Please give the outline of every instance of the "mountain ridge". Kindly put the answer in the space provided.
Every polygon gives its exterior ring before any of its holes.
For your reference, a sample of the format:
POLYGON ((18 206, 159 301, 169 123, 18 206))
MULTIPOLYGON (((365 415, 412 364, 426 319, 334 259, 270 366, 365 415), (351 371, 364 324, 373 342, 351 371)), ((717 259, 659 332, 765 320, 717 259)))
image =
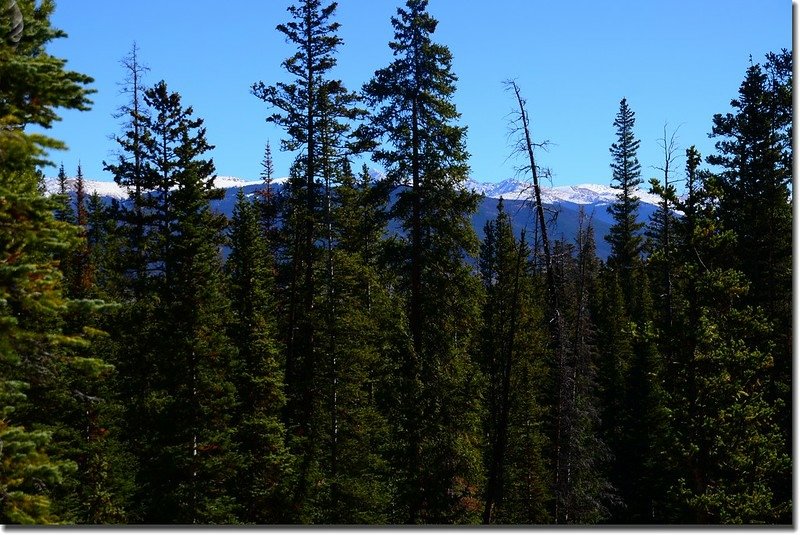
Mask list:
MULTIPOLYGON (((543 201, 550 216, 550 239, 573 243, 577 234, 582 212, 584 216, 584 226, 590 222, 593 228, 598 257, 605 259, 610 255, 610 245, 604 239, 613 223, 613 219, 607 208, 614 202, 617 191, 607 186, 588 183, 579 185, 548 187, 542 188, 543 201)), ((523 230, 532 237, 535 224, 530 202, 532 188, 528 183, 511 178, 498 182, 467 181, 466 186, 482 195, 475 213, 471 215, 471 223, 478 237, 483 240, 485 223, 497 217, 498 198, 503 198, 505 211, 510 215, 513 231, 518 237, 523 230)), ((263 181, 220 175, 215 178, 215 186, 224 189, 224 198, 210 202, 212 209, 231 217, 238 189, 242 188, 248 197, 263 187, 263 181)), ((96 190, 102 198, 123 200, 128 197, 124 189, 113 182, 84 179, 85 189, 90 194, 96 190)), ((638 220, 646 224, 658 208, 656 197, 639 189, 641 201, 638 220)), ((58 180, 51 178, 45 181, 47 192, 52 194, 58 191, 58 180)), ((389 233, 402 232, 396 222, 389 222, 389 233)), ((74 192, 75 178, 69 178, 66 185, 70 193, 74 192)), ((289 178, 281 177, 273 180, 274 184, 283 185, 289 178)), ((377 179, 383 176, 378 172, 373 172, 373 178, 377 179)))
MULTIPOLYGON (((614 202, 617 191, 609 186, 593 183, 584 183, 576 185, 550 186, 542 186, 542 199, 545 204, 570 203, 577 205, 607 205, 614 202)), ((502 197, 506 200, 525 200, 531 197, 533 189, 530 183, 514 178, 509 178, 496 182, 480 181, 468 178, 465 186, 488 198, 498 199, 502 197)), ((84 179, 85 189, 89 195, 95 191, 102 196, 122 200, 128 196, 123 188, 114 182, 84 179)), ((223 175, 218 175, 215 180, 215 184, 218 188, 227 189, 263 185, 262 180, 255 180, 223 175)), ((638 188, 636 192, 642 203, 658 206, 658 197, 638 188)), ((58 180, 54 178, 45 178, 47 194, 55 194, 58 190, 58 180)), ((75 177, 67 178, 68 190, 74 191, 75 177)), ((274 184, 284 184, 289 177, 281 177, 273 180, 274 184)), ((375 170, 372 177, 378 178, 383 176, 375 170)))

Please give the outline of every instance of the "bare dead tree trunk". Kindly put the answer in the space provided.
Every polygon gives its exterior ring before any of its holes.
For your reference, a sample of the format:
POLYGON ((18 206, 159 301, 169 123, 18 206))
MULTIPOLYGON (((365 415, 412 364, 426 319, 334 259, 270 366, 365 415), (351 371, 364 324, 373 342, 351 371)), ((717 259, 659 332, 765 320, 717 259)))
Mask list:
POLYGON ((519 148, 527 155, 529 165, 527 169, 531 171, 534 194, 534 206, 545 259, 545 271, 550 309, 553 316, 551 323, 552 337, 556 353, 557 376, 556 393, 557 404, 555 445, 556 471, 555 484, 556 494, 554 519, 559 524, 563 514, 561 503, 565 500, 569 490, 568 479, 565 475, 563 458, 569 442, 566 408, 568 394, 566 390, 566 350, 563 332, 563 319, 559 305, 558 288, 556 283, 553 262, 548 235, 537 165, 535 160, 534 147, 530 131, 530 123, 523 98, 516 82, 512 80, 505 83, 514 92, 519 108, 519 127, 524 137, 519 148))
POLYGON ((654 167, 663 172, 663 182, 661 194, 662 199, 661 208, 661 218, 662 232, 660 245, 664 251, 663 270, 663 281, 665 293, 665 300, 664 309, 666 326, 671 329, 673 322, 673 300, 672 277, 671 231, 670 202, 673 188, 671 184, 672 172, 672 165, 677 158, 678 151, 677 142, 677 128, 672 131, 668 140, 667 123, 665 123, 663 129, 663 137, 658 140, 664 156, 663 167, 654 167))

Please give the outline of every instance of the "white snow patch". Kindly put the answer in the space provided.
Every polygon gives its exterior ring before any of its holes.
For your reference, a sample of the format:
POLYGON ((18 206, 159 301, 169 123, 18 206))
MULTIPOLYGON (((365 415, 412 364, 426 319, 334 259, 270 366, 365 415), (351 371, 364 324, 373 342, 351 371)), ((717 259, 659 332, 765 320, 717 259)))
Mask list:
MULTIPOLYGON (((96 192, 102 197, 108 197, 122 200, 127 198, 128 194, 125 188, 112 181, 104 181, 84 179, 84 188, 88 196, 96 192)), ((248 186, 263 184, 262 180, 251 180, 228 176, 217 176, 215 179, 215 187, 224 189, 237 188, 248 186)), ((46 193, 51 195, 59 192, 59 183, 57 178, 45 178, 46 193)), ((66 182, 67 192, 75 191, 76 178, 68 178, 66 182)), ((288 177, 280 177, 272 180, 273 184, 282 184, 288 181, 288 177)))
MULTIPOLYGON (((541 188, 543 202, 550 204, 565 202, 582 205, 593 204, 603 205, 613 203, 619 191, 609 186, 597 184, 586 183, 577 185, 546 187, 541 188)), ((531 183, 521 181, 516 179, 510 178, 497 183, 469 180, 466 185, 468 189, 473 189, 478 193, 491 198, 503 197, 510 200, 526 199, 533 196, 533 187, 531 183)), ((659 204, 659 197, 637 188, 635 195, 640 198, 643 203, 652 204, 659 204)))
MULTIPOLYGON (((95 193, 103 197, 109 197, 119 199, 124 199, 128 196, 124 189, 114 182, 84 179, 84 189, 88 195, 95 193)), ((46 194, 55 194, 59 192, 59 182, 57 178, 45 178, 46 194)), ((76 178, 68 178, 66 182, 66 188, 68 192, 75 191, 76 178)))
MULTIPOLYGON (((618 190, 606 185, 587 183, 577 185, 542 187, 542 200, 549 205, 562 202, 583 205, 608 205, 615 201, 618 190)), ((482 182, 470 179, 465 184, 466 188, 490 198, 502 197, 509 200, 527 199, 533 196, 532 184, 514 178, 510 178, 499 182, 482 182)), ((127 191, 114 182, 85 179, 84 183, 87 194, 97 192, 100 196, 121 199, 128 198, 127 191)), ((262 180, 245 179, 231 176, 216 176, 215 187, 227 189, 264 184, 262 180)), ((660 201, 658 197, 640 189, 635 192, 643 203, 658 205, 660 201)), ((58 179, 49 177, 46 181, 46 189, 50 195, 58 192, 58 179)), ((286 177, 279 177, 272 180, 272 184, 284 184, 290 179, 286 177)), ((67 187, 70 192, 75 190, 75 178, 68 178, 67 187)), ((379 171, 371 170, 372 179, 384 178, 379 171)))

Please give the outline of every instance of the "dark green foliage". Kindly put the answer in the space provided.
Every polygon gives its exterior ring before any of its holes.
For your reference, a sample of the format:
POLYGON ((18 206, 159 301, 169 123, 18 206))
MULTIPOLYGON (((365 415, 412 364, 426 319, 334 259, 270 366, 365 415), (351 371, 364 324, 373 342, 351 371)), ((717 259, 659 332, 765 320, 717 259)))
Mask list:
POLYGON ((337 247, 328 249, 326 292, 320 303, 325 319, 320 338, 327 357, 320 362, 320 389, 322 396, 317 411, 317 422, 320 432, 320 473, 323 477, 315 522, 383 524, 391 521, 390 510, 395 497, 387 460, 390 444, 390 429, 386 414, 392 410, 383 402, 392 380, 394 350, 391 345, 400 325, 395 304, 386 289, 388 274, 380 274, 378 263, 385 223, 383 211, 386 200, 370 182, 368 170, 364 168, 358 180, 352 175, 349 164, 345 164, 337 179, 338 184, 332 192, 329 237, 337 247))
MULTIPOLYGON (((0 432, 2 436, 2 522, 7 523, 42 523, 78 521, 88 516, 77 501, 91 493, 80 488, 89 474, 78 471, 91 447, 84 433, 92 417, 87 408, 103 401, 94 397, 110 367, 90 352, 90 341, 98 334, 86 317, 98 311, 100 302, 70 300, 65 294, 58 261, 68 257, 81 243, 77 227, 53 217, 53 211, 61 210, 60 219, 71 219, 66 212, 67 195, 46 200, 40 188, 41 174, 33 167, 42 162, 45 148, 64 148, 62 143, 46 136, 25 131, 31 125, 48 128, 58 117, 55 108, 88 109, 89 77, 63 69, 66 61, 47 54, 44 47, 52 40, 66 35, 48 24, 54 3, 21 1, 16 3, 24 23, 18 42, 4 40, 0 44, 0 177, 0 341, 0 432)), ((61 172, 62 194, 66 194, 66 175, 61 172)), ((8 18, 2 18, 4 36, 8 18)))
MULTIPOLYGON (((615 203, 608 209, 615 221, 606 239, 612 247, 605 274, 605 290, 599 306, 601 362, 600 371, 603 405, 601 418, 604 438, 611 451, 610 480, 620 498, 611 511, 609 522, 641 523, 659 522, 666 499, 663 478, 663 442, 667 433, 661 384, 660 355, 657 346, 649 275, 641 256, 644 248, 643 224, 636 221, 640 202, 635 190, 642 183, 641 168, 636 155, 640 142, 634 136, 635 115, 623 98, 615 122, 617 141, 611 146, 613 178, 612 186, 620 190, 615 203)), ((650 234, 653 256, 649 267, 657 276, 660 302, 659 317, 666 325, 672 321, 671 268, 672 255, 671 226, 674 222, 671 212, 675 198, 675 189, 669 184, 670 164, 674 158, 674 140, 667 142, 666 133, 663 141, 665 186, 654 180, 650 184, 665 200, 656 215, 650 234)))
MULTIPOLYGON (((131 198, 106 205, 97 193, 87 198, 80 166, 73 182, 60 167, 58 194, 45 198, 41 171, 46 149, 64 145, 27 127, 49 128, 58 118, 54 108, 87 109, 90 80, 44 51, 63 32, 50 28, 51 0, 0 3, 0 268, 0 523, 361 524, 512 524, 787 523, 791 521, 791 54, 785 50, 749 67, 731 113, 713 117, 717 152, 707 159, 719 174, 701 170, 699 152, 688 149, 686 196, 671 183, 674 141, 664 138, 664 179, 650 184, 663 201, 643 238, 635 193, 641 182, 633 114, 624 98, 614 123, 613 185, 620 191, 612 207, 611 256, 605 267, 596 257, 591 224, 581 217, 575 244, 547 241, 542 212, 534 233, 546 240, 544 274, 522 231, 518 240, 500 201, 497 218, 487 223, 480 251, 469 221, 478 197, 463 189, 468 172, 465 133, 453 101, 456 80, 449 49, 432 41, 437 25, 423 0, 408 0, 393 19, 392 62, 364 86, 364 99, 375 111, 369 121, 356 96, 331 76, 340 44, 335 1, 299 0, 289 9, 290 21, 277 27, 297 51, 282 64, 293 80, 250 88, 273 109, 267 120, 286 129, 282 148, 297 152, 287 185, 278 193, 269 143, 262 162, 265 190, 252 201, 240 190, 231 222, 209 208, 219 198, 203 122, 162 82, 145 89, 137 45, 122 62, 127 76, 118 156, 106 167, 131 198), (374 183, 367 165, 354 177, 350 159, 372 148, 388 179, 374 183), (388 235, 389 219, 397 221, 402 232, 388 235)), ((524 101, 515 84, 522 122, 528 128, 524 101)))
POLYGON ((146 477, 149 502, 146 517, 149 521, 189 523, 229 523, 236 520, 236 505, 231 492, 238 461, 233 445, 232 410, 235 403, 235 388, 230 377, 237 352, 226 336, 224 326, 229 312, 227 300, 223 296, 220 248, 224 219, 210 210, 209 200, 219 195, 213 184, 213 162, 202 157, 211 147, 206 140, 202 120, 193 118, 191 108, 183 108, 178 94, 169 92, 163 81, 144 92, 144 101, 153 112, 145 124, 151 135, 144 154, 156 177, 156 220, 160 231, 153 239, 153 301, 157 319, 155 330, 158 338, 148 340, 155 348, 153 374, 145 377, 149 387, 144 409, 152 423, 143 451, 142 468, 146 477))
POLYGON ((69 296, 78 299, 88 297, 92 290, 94 275, 94 267, 91 262, 89 245, 87 241, 88 217, 85 186, 81 167, 79 164, 75 180, 75 208, 71 212, 75 214, 74 221, 78 228, 80 240, 75 248, 62 262, 62 269, 65 274, 65 285, 69 296))
POLYGON ((294 437, 293 448, 302 457, 294 502, 300 518, 310 519, 310 512, 303 510, 313 476, 310 472, 319 459, 314 456, 319 431, 312 422, 315 406, 320 403, 319 367, 325 358, 331 358, 331 348, 324 349, 316 326, 327 320, 317 315, 314 302, 324 293, 329 293, 333 283, 330 269, 323 270, 321 280, 318 261, 323 259, 318 248, 320 238, 328 243, 327 263, 330 263, 330 193, 343 157, 354 149, 348 141, 351 122, 364 114, 355 105, 359 97, 344 87, 341 81, 330 78, 330 71, 336 65, 335 54, 341 40, 337 34, 340 24, 331 21, 338 5, 334 2, 324 6, 319 0, 302 0, 288 9, 293 20, 276 28, 298 49, 296 53, 283 62, 283 66, 294 79, 291 83, 279 82, 271 87, 260 81, 252 86, 252 92, 276 111, 267 120, 284 128, 288 136, 280 143, 285 150, 303 150, 294 167, 295 173, 289 184, 291 198, 283 208, 284 234, 288 236, 284 259, 288 262, 288 323, 291 327, 286 340, 287 424, 294 437))
POLYGON ((69 191, 68 178, 62 164, 59 168, 57 179, 58 181, 58 201, 61 205, 54 211, 54 215, 57 220, 67 222, 75 223, 75 214, 70 200, 69 191))
POLYGON ((451 69, 452 57, 448 49, 431 41, 437 22, 429 15, 426 0, 410 0, 392 19, 396 37, 390 44, 395 60, 387 67, 378 71, 364 89, 368 103, 378 107, 372 120, 372 133, 390 142, 373 153, 376 160, 384 164, 391 185, 408 184, 410 188, 400 193, 390 215, 400 221, 407 235, 399 240, 395 265, 407 300, 409 328, 413 350, 405 356, 401 369, 404 397, 401 403, 405 412, 403 419, 392 423, 403 431, 397 440, 405 450, 394 467, 402 481, 399 520, 406 522, 469 522, 477 519, 479 506, 476 499, 480 483, 478 439, 479 413, 477 374, 468 352, 477 307, 478 283, 463 260, 463 254, 474 254, 477 244, 467 216, 475 210, 477 197, 462 187, 468 171, 464 137, 467 129, 455 124, 459 116, 452 101, 456 78, 451 69))
POLYGON ((789 462, 777 418, 786 407, 779 400, 770 400, 769 389, 774 358, 769 348, 762 347, 771 326, 759 312, 743 303, 749 287, 742 274, 726 267, 730 245, 736 236, 720 227, 719 187, 715 176, 699 171, 700 156, 693 147, 687 151, 687 188, 690 196, 680 206, 685 215, 678 228, 688 246, 681 257, 681 269, 685 274, 681 286, 682 312, 678 318, 683 336, 674 360, 670 362, 668 388, 671 426, 674 442, 671 448, 678 471, 672 489, 680 507, 681 521, 705 523, 747 523, 774 522, 786 517, 790 507, 785 498, 775 492, 774 483, 788 478, 789 462))
POLYGON ((57 205, 41 196, 36 187, 36 175, 32 172, 12 172, 0 167, 0 196, 3 200, 0 215, 0 315, 0 394, 2 398, 2 418, 0 422, 3 444, 0 460, 3 468, 0 484, 8 497, 2 503, 2 520, 7 523, 51 523, 59 520, 51 506, 50 495, 77 466, 62 453, 63 441, 52 438, 52 423, 62 415, 65 391, 62 383, 47 401, 57 398, 49 413, 43 408, 42 395, 49 393, 41 388, 60 384, 65 368, 84 364, 87 370, 97 370, 101 364, 95 360, 74 358, 69 348, 86 344, 80 337, 63 333, 61 317, 68 303, 60 289, 61 277, 55 258, 62 255, 76 239, 75 229, 70 224, 55 221, 51 212, 57 205))
MULTIPOLYGON (((642 182, 640 175, 641 167, 636 156, 640 141, 634 137, 635 114, 628 105, 627 101, 624 97, 620 102, 620 108, 614 122, 617 140, 611 147, 612 162, 611 166, 613 173, 611 186, 619 190, 616 202, 608 208, 615 220, 606 239, 611 244, 611 254, 608 262, 611 267, 619 272, 626 297, 632 282, 632 271, 639 261, 643 242, 640 232, 643 227, 642 223, 636 222, 640 202, 635 190, 642 182)), ((627 297, 626 302, 631 298, 627 297)))
POLYGON ((739 90, 739 97, 730 102, 736 113, 716 114, 711 136, 719 139, 716 144, 717 153, 708 157, 708 163, 721 167, 720 180, 721 191, 720 215, 726 228, 733 231, 737 237, 736 247, 731 250, 736 265, 750 281, 754 282, 748 302, 762 307, 771 320, 779 320, 781 329, 789 327, 791 295, 791 206, 790 194, 792 151, 792 105, 792 61, 790 52, 783 50, 780 54, 769 53, 764 65, 751 65, 739 90))
POLYGON ((282 353, 277 340, 276 312, 274 304, 274 268, 268 245, 259 223, 258 205, 248 200, 240 189, 229 231, 230 255, 225 266, 229 283, 232 315, 228 328, 230 339, 238 349, 239 363, 235 381, 239 396, 239 405, 233 425, 237 428, 236 439, 243 458, 235 487, 237 496, 243 508, 240 518, 242 522, 264 524, 286 521, 287 498, 290 488, 292 458, 285 446, 285 428, 279 417, 285 404, 282 353))
POLYGON ((616 503, 614 490, 604 469, 609 459, 609 447, 601 428, 602 400, 598 377, 598 367, 603 364, 598 351, 597 319, 593 314, 598 291, 601 285, 599 261, 596 257, 591 221, 587 221, 581 212, 578 231, 574 245, 558 242, 554 245, 555 275, 562 310, 563 360, 554 362, 551 369, 552 381, 560 387, 552 389, 553 405, 558 404, 559 410, 550 415, 549 425, 555 432, 553 458, 561 484, 555 487, 555 523, 580 524, 596 523, 608 518, 610 506, 616 503))
MULTIPOLYGON (((142 112, 138 116, 139 153, 134 155, 146 184, 153 188, 139 198, 142 220, 137 216, 135 203, 132 217, 122 217, 114 233, 135 241, 133 247, 119 257, 126 287, 116 292, 137 297, 119 310, 113 334, 119 343, 113 351, 120 373, 118 384, 121 398, 126 400, 126 439, 137 458, 137 491, 132 518, 144 522, 227 523, 237 520, 237 507, 231 489, 240 465, 231 425, 236 398, 232 375, 237 355, 224 330, 230 308, 222 290, 223 281, 220 252, 224 218, 211 212, 208 202, 220 193, 213 187, 213 163, 202 155, 212 148, 206 141, 202 120, 194 118, 192 108, 183 108, 178 93, 170 93, 163 81, 142 93, 142 112), (142 269, 141 259, 146 258, 146 270, 142 269)), ((124 175, 131 170, 123 156, 117 170, 124 175)))
MULTIPOLYGON (((783 49, 779 54, 769 53, 764 64, 751 64, 739 89, 739 96, 731 102, 733 113, 715 115, 711 137, 716 139, 716 153, 708 157, 708 162, 719 169, 719 217, 724 228, 732 231, 735 237, 728 250, 725 267, 741 272, 748 282, 748 292, 742 296, 743 302, 761 310, 771 325, 768 331, 762 331, 758 346, 762 352, 771 354, 774 359, 767 397, 772 402, 779 401, 785 409, 777 415, 783 435, 786 455, 791 452, 792 425, 791 421, 792 313, 792 205, 791 192, 792 170, 792 53, 783 49)), ((789 500, 792 494, 788 479, 783 478, 775 483, 782 500, 789 500)), ((788 514, 783 520, 789 522, 788 514)))
POLYGON ((487 471, 483 523, 542 524, 549 522, 547 506, 550 499, 550 475, 546 461, 548 439, 542 428, 545 415, 544 394, 547 390, 546 349, 548 336, 543 321, 542 296, 529 268, 529 252, 523 232, 519 241, 514 239, 509 216, 505 213, 501 200, 498 204, 498 217, 487 223, 479 261, 479 268, 486 296, 483 304, 481 332, 477 360, 486 379, 486 409, 485 434, 488 438, 484 455, 487 471))
POLYGON ((146 126, 150 113, 144 101, 142 79, 147 69, 139 62, 137 46, 134 42, 130 54, 121 61, 126 73, 126 78, 123 93, 130 95, 130 101, 121 107, 117 116, 125 118, 123 135, 115 137, 119 150, 116 163, 104 163, 104 169, 112 173, 115 182, 126 189, 130 202, 116 205, 113 210, 115 217, 121 224, 117 230, 120 237, 119 267, 122 271, 121 275, 133 282, 120 285, 120 290, 126 293, 131 292, 138 297, 145 291, 149 251, 149 242, 145 234, 155 224, 148 210, 152 205, 153 196, 149 193, 155 186, 153 172, 150 165, 145 160, 145 147, 148 142, 152 144, 151 133, 146 126))
POLYGON ((273 251, 276 244, 274 242, 277 238, 277 220, 279 207, 278 206, 279 199, 276 190, 276 186, 273 182, 274 176, 274 165, 271 146, 269 142, 266 143, 264 159, 262 161, 262 171, 261 176, 265 187, 257 192, 258 196, 259 218, 264 232, 269 241, 268 245, 273 251))

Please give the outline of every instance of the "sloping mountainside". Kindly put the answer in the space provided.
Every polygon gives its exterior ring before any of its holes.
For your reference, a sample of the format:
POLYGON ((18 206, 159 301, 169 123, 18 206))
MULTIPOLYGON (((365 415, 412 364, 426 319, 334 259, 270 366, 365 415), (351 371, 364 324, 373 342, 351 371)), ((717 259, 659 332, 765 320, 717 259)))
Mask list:
MULTIPOLYGON (((542 193, 551 223, 551 239, 573 242, 577 233, 580 209, 584 211, 586 218, 594 227, 598 255, 605 260, 611 251, 603 237, 608 233, 612 220, 607 208, 613 201, 616 192, 611 187, 595 184, 583 184, 575 186, 544 187, 542 193)), ((514 228, 517 235, 524 229, 529 237, 533 237, 534 221, 532 206, 528 199, 533 193, 524 182, 512 179, 496 183, 469 181, 466 186, 483 195, 476 212, 472 218, 473 226, 481 240, 485 223, 496 217, 498 198, 503 197, 506 212, 511 215, 514 228)), ((248 181, 233 177, 218 176, 216 182, 217 186, 225 190, 224 199, 212 202, 213 209, 231 216, 238 188, 243 188, 246 195, 252 195, 264 186, 260 181, 248 181)), ((125 191, 112 182, 85 180, 86 188, 89 193, 96 191, 102 197, 109 200, 113 198, 121 200, 126 198, 125 191)), ((647 222, 656 209, 657 198, 645 192, 640 192, 641 203, 639 217, 640 221, 647 222)), ((57 192, 57 180, 49 179, 46 183, 48 192, 57 192)), ((286 179, 275 179, 276 186, 280 188, 286 179)), ((68 180, 68 188, 74 188, 74 180, 68 180)), ((390 224, 390 231, 399 231, 398 227, 390 224)))

